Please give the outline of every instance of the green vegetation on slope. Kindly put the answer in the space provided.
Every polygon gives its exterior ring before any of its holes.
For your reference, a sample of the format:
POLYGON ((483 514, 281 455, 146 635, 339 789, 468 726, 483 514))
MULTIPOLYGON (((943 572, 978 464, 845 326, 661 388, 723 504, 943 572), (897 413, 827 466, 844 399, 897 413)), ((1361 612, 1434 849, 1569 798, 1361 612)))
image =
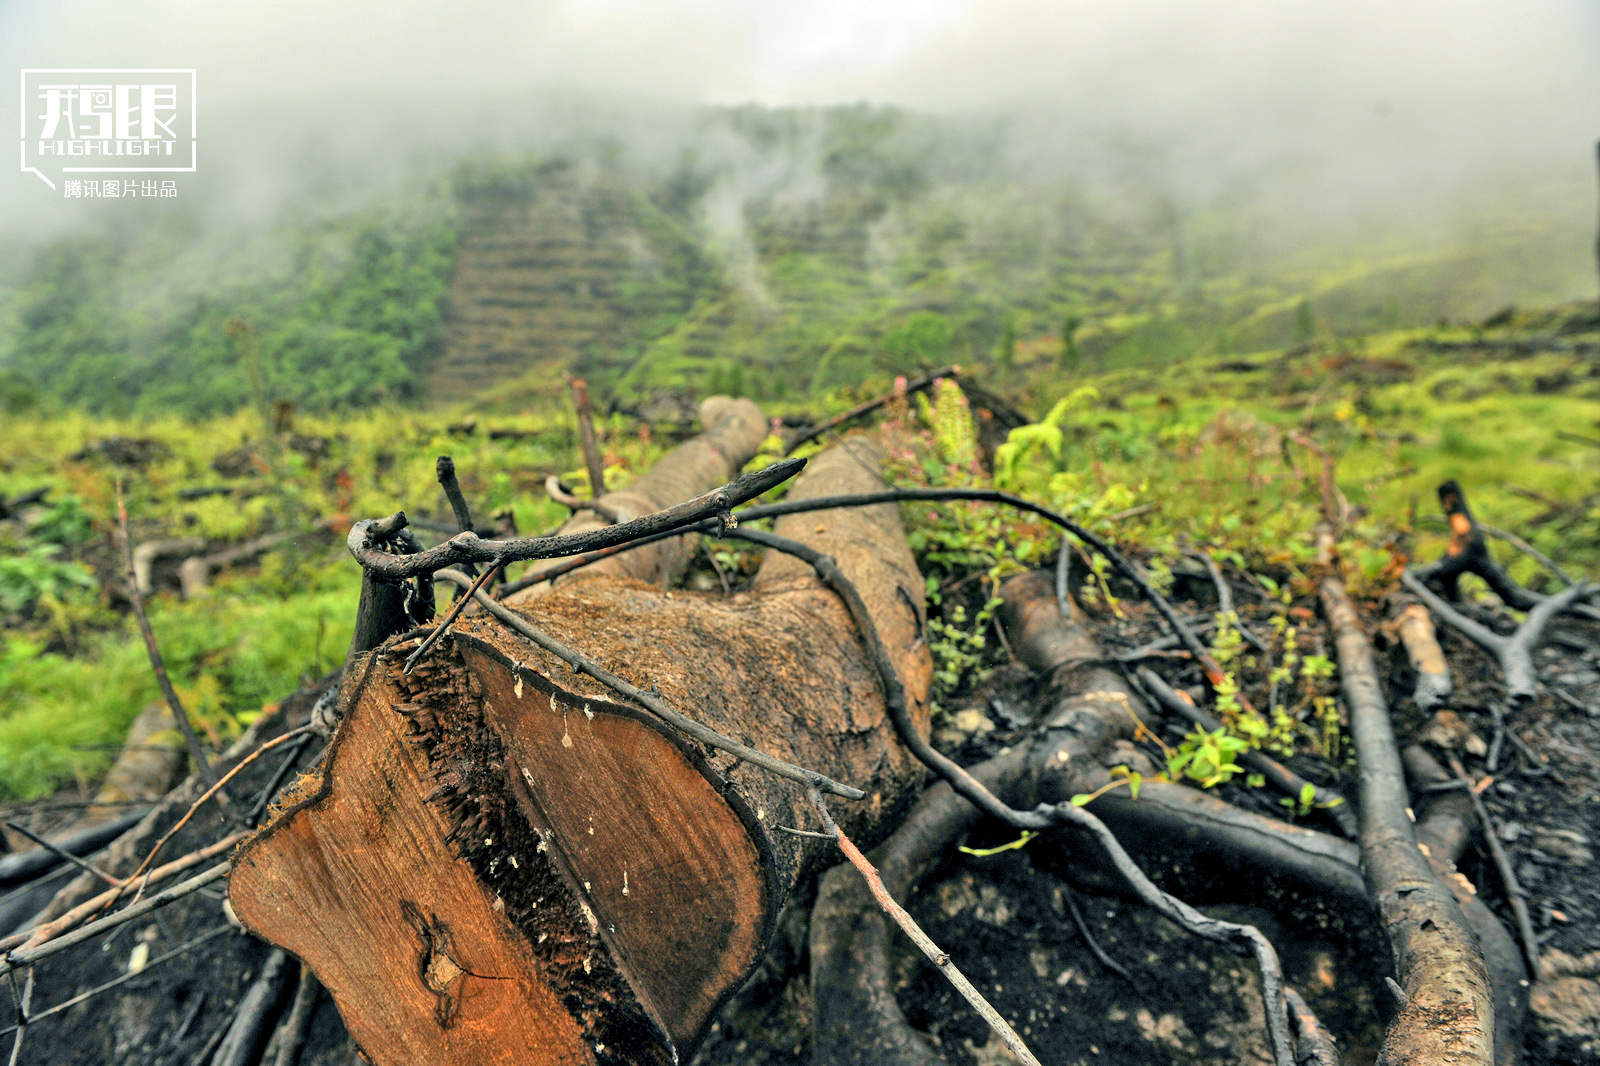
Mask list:
POLYGON ((1247 353, 1483 316, 1508 303, 1548 307, 1589 285, 1588 253, 1570 220, 1590 217, 1589 185, 1554 179, 1544 186, 1461 195, 1417 217, 1317 218, 1317 204, 1273 215, 1239 202, 1184 203, 1136 165, 1118 188, 1091 187, 1062 173, 1042 173, 1003 151, 1001 133, 976 125, 860 106, 823 109, 730 108, 701 113, 673 159, 600 133, 539 154, 471 158, 426 187, 363 211, 221 235, 183 218, 143 226, 107 215, 101 230, 40 248, 0 298, 0 402, 16 410, 30 397, 109 414, 214 414, 288 400, 304 411, 422 400, 510 405, 547 392, 566 370, 588 377, 599 397, 633 404, 664 389, 700 393, 720 384, 768 401, 793 399, 947 361, 985 369, 1009 387, 1037 377, 1041 364, 1072 372, 1163 366, 1198 355, 1247 353))
POLYGON ((0 345, 0 366, 8 380, 7 406, 16 411, 37 395, 74 407, 114 415, 178 412, 205 415, 286 401, 308 409, 346 408, 417 397, 422 376, 441 341, 443 304, 454 259, 455 234, 446 203, 411 211, 376 209, 320 224, 253 236, 236 249, 215 253, 196 231, 181 223, 65 240, 43 249, 11 301, 14 324, 9 346, 0 345))
MULTIPOLYGON (((1356 341, 1321 340, 1244 359, 1197 358, 1165 369, 1070 375, 1055 363, 1013 371, 1040 375, 1024 397, 1041 416, 999 449, 992 479, 979 464, 966 404, 951 388, 885 415, 896 484, 996 485, 1054 505, 1126 545, 1162 584, 1195 552, 1206 552, 1259 589, 1262 605, 1304 603, 1312 595, 1310 530, 1320 516, 1319 455, 1295 439, 1302 433, 1334 458, 1338 484, 1356 512, 1342 549, 1356 591, 1376 594, 1394 581, 1398 559, 1435 557, 1445 541, 1432 492, 1444 478, 1459 478, 1484 520, 1517 531, 1577 573, 1600 570, 1600 449, 1585 441, 1600 439, 1600 316, 1589 306, 1502 316, 1489 327, 1389 332, 1356 341)), ((542 492, 548 473, 583 483, 571 413, 553 408, 459 424, 459 412, 413 412, 389 407, 340 417, 302 416, 282 432, 253 410, 206 420, 23 416, 0 444, 0 498, 50 486, 50 501, 0 525, 0 634, 0 786, 10 795, 33 795, 103 768, 120 732, 156 691, 117 589, 120 571, 111 536, 114 478, 125 477, 136 539, 197 534, 217 546, 279 528, 299 535, 257 567, 221 574, 206 598, 181 603, 168 573, 151 611, 175 678, 206 731, 223 740, 263 706, 340 661, 353 619, 359 572, 342 547, 342 523, 403 508, 415 519, 448 522, 449 509, 433 479, 434 457, 451 453, 476 514, 511 513, 523 534, 551 529, 565 513, 542 492), (231 494, 185 499, 183 489, 228 488, 231 494)), ((985 637, 995 578, 1052 559, 1059 540, 1038 521, 983 505, 914 506, 902 511, 934 604, 930 636, 940 661, 939 697, 949 707, 999 652, 985 637)), ((1251 740, 1335 754, 1325 679, 1307 678, 1296 724, 1262 721, 1251 740)), ((618 415, 601 426, 612 487, 648 467, 670 442, 646 424, 618 415)), ((1126 593, 1090 558, 1089 600, 1114 615, 1126 593)), ((815 416, 843 409, 889 385, 883 375, 812 404, 815 416)), ((1521 582, 1548 590, 1552 580, 1531 561, 1497 549, 1521 582)), ((754 570, 756 554, 721 545, 716 558, 735 579, 754 570)), ((907 332, 907 346, 943 335, 927 323, 907 332)), ((1240 661, 1242 687, 1261 681, 1246 654, 1240 661)), ((1277 658, 1293 617, 1280 611, 1277 658)))

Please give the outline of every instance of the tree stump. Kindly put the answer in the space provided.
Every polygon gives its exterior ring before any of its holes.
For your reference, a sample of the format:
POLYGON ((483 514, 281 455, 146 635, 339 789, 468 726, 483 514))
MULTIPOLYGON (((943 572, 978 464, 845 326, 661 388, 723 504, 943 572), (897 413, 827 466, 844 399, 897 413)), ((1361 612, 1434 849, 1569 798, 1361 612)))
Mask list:
MULTIPOLYGON (((400 668, 414 641, 390 642, 350 665, 341 701, 346 712, 320 776, 306 779, 235 859, 229 896, 249 929, 302 958, 328 988, 362 1051, 376 1063, 670 1063, 686 1057, 721 1005, 761 959, 788 892, 833 845, 775 827, 816 828, 800 787, 699 745, 473 609, 409 677, 400 668)), ((867 800, 834 804, 847 833, 869 843, 885 835, 915 796, 923 771, 895 737, 875 671, 841 602, 799 561, 769 554, 748 594, 697 594, 663 588, 689 554, 681 542, 630 553, 507 601, 534 625, 716 730, 770 754, 865 789, 867 800)), ((860 590, 906 685, 916 721, 926 729, 931 659, 919 635, 923 588, 894 506, 786 516, 777 532, 829 553, 860 590)), ((754 405, 742 400, 710 411, 709 429, 628 490, 647 511, 726 481, 753 453, 766 427, 754 405)), ((873 489, 881 450, 860 436, 817 457, 791 490, 799 497, 873 489)))

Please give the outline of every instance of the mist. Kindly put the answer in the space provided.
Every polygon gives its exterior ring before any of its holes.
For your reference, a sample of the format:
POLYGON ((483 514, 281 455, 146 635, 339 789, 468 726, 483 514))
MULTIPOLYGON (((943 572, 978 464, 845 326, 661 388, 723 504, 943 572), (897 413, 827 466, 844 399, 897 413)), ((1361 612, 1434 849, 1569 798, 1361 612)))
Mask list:
MULTIPOLYGON (((15 247, 73 231, 103 232, 122 216, 185 215, 202 238, 224 246, 283 217, 314 218, 404 196, 443 174, 460 158, 561 151, 595 169, 625 167, 659 177, 691 157, 715 178, 701 204, 703 237, 755 300, 765 299, 742 225, 750 198, 804 203, 826 192, 805 110, 864 101, 935 121, 923 155, 934 176, 1075 184, 1112 206, 1188 214, 1221 207, 1260 219, 1256 238, 1288 251, 1311 235, 1445 232, 1484 197, 1523 199, 1527 213, 1573 224, 1550 253, 1571 265, 1574 292, 1591 272, 1595 142, 1600 133, 1600 5, 1573 0, 1537 2, 1372 0, 1286 4, 1272 0, 939 0, 872 4, 715 0, 549 0, 462 5, 418 0, 250 0, 222 5, 180 0, 137 4, 25 0, 0 6, 0 57, 11 70, 23 67, 197 67, 199 82, 199 173, 180 176, 179 202, 102 205, 64 199, 28 173, 0 182, 0 240, 15 247), (757 145, 717 118, 749 104, 799 110, 793 137, 757 145)), ((17 80, 7 77, 0 103, 16 114, 17 80)))

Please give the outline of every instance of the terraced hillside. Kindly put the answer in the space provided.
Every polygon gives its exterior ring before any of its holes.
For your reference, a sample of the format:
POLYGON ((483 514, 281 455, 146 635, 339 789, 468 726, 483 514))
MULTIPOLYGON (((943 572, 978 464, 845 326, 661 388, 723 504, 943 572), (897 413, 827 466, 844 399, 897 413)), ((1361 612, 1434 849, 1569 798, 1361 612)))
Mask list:
POLYGON ((474 396, 507 379, 546 380, 557 390, 567 368, 624 357, 680 320, 712 278, 690 234, 644 191, 560 162, 536 168, 517 180, 491 178, 463 184, 458 257, 450 289, 443 351, 432 367, 428 392, 433 401, 447 403, 474 396))

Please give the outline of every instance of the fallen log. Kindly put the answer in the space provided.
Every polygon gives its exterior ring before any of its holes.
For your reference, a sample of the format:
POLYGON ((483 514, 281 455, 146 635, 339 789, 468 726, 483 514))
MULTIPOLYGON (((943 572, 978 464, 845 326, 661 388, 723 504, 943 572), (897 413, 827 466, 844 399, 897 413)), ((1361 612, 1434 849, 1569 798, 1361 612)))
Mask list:
MULTIPOLYGON (((409 676, 401 668, 417 637, 396 639, 353 661, 342 698, 344 717, 320 776, 304 781, 275 820, 237 854, 229 894, 246 927, 305 960, 336 1002, 355 1041, 380 1066, 404 1063, 669 1062, 686 1057, 722 1002, 761 959, 785 897, 831 844, 775 830, 804 823, 809 808, 803 788, 684 738, 639 702, 625 699, 472 606, 409 676)), ((772 553, 745 595, 698 595, 665 589, 694 548, 681 536, 622 553, 505 601, 527 623, 706 725, 766 753, 866 790, 864 802, 839 802, 839 823, 854 838, 873 843, 904 812, 923 776, 888 722, 877 673, 842 603, 804 565, 772 553)), ((858 587, 905 683, 919 729, 926 732, 930 657, 918 638, 923 588, 893 506, 788 516, 777 531, 831 556, 858 587)), ((768 425, 752 403, 722 399, 701 412, 709 432, 685 444, 629 489, 603 498, 626 522, 727 481, 754 452, 768 425)), ((790 491, 790 499, 874 488, 866 441, 820 455, 790 491)), ((574 534, 601 520, 581 512, 563 531, 574 534)))

